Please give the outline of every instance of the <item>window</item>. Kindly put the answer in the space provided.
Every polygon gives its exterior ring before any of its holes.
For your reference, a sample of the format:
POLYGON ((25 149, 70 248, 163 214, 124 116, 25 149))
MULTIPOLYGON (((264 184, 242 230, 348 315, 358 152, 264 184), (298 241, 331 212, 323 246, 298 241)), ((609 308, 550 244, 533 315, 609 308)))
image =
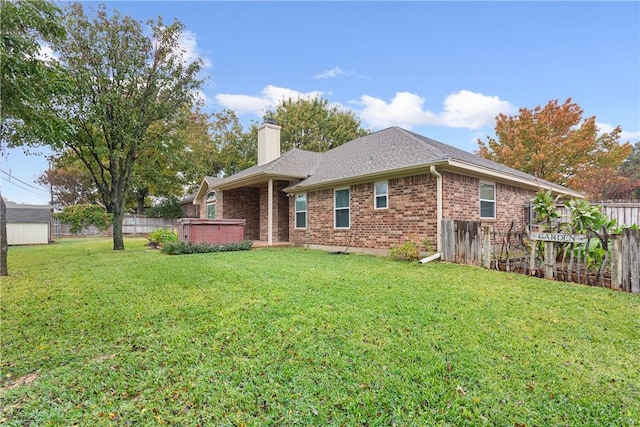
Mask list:
POLYGON ((206 207, 207 205, 207 218, 210 219, 215 219, 216 215, 216 195, 215 191, 212 191, 207 194, 206 207))
POLYGON ((349 205, 350 193, 349 187, 344 189, 339 189, 334 191, 334 204, 335 208, 334 223, 335 228, 350 228, 350 209, 349 205))
POLYGON ((495 184, 482 182, 480 184, 480 218, 495 219, 496 208, 496 189, 495 184))
POLYGON ((295 228, 306 228, 307 206, 307 199, 306 194, 299 194, 295 196, 295 228))
POLYGON ((374 209, 384 209, 388 208, 388 181, 383 181, 374 183, 374 209))

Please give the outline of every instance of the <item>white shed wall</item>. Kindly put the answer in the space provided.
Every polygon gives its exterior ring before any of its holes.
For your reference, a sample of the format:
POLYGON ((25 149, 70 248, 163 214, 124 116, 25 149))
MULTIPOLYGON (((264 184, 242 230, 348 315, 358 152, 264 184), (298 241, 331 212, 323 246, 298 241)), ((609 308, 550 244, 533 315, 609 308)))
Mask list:
POLYGON ((7 223, 7 237, 9 245, 47 244, 49 243, 49 224, 45 223, 7 223))

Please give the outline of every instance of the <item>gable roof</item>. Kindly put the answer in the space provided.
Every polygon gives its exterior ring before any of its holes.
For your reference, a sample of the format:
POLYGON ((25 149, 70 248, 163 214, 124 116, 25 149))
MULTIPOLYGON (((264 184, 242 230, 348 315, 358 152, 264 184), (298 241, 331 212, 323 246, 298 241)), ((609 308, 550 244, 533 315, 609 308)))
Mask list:
POLYGON ((426 173, 429 166, 438 166, 440 170, 446 170, 462 173, 471 173, 490 179, 514 183, 534 188, 550 189, 558 193, 574 196, 582 197, 581 193, 536 177, 415 133, 398 127, 391 127, 356 139, 322 154, 316 167, 309 177, 284 190, 288 192, 300 192, 319 188, 369 180, 378 176, 398 176, 410 173, 426 173))
POLYGON ((192 204, 199 204, 201 200, 205 197, 209 190, 209 188, 215 187, 215 186, 224 179, 216 177, 209 176, 205 176, 197 192, 192 200, 192 204))
POLYGON ((6 223, 51 223, 53 207, 48 205, 32 205, 6 204, 6 223))

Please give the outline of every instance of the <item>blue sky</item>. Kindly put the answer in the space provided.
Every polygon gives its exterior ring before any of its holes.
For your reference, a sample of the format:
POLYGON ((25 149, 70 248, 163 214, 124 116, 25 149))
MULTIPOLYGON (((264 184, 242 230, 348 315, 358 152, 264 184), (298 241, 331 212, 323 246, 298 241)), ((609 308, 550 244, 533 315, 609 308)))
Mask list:
MULTIPOLYGON (((181 43, 190 57, 202 56, 208 78, 202 94, 209 112, 230 108, 237 112, 244 124, 261 120, 263 110, 286 97, 318 95, 357 114, 368 129, 379 130, 395 124, 468 151, 477 150, 476 140, 493 134, 497 113, 516 114, 520 107, 532 108, 556 99, 562 102, 570 97, 584 109, 584 117, 595 116, 603 132, 621 125, 624 141, 640 141, 640 2, 246 2, 110 1, 107 5, 142 21, 161 15, 167 22, 177 18, 187 26, 181 43)), ((0 169, 29 185, 48 166, 42 157, 25 157, 16 149, 0 157, 0 169)), ((49 196, 46 189, 35 190, 0 173, 1 194, 11 201, 22 203, 47 203, 49 196)))

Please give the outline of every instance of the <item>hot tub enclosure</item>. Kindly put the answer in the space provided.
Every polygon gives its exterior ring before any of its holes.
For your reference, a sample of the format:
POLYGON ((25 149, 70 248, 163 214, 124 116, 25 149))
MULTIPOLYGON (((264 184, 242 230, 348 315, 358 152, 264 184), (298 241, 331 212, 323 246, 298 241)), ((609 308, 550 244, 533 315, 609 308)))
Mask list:
POLYGON ((244 240, 244 230, 246 221, 243 219, 211 219, 189 218, 182 218, 177 220, 178 235, 179 241, 186 241, 192 243, 205 243, 219 245, 228 243, 241 242, 244 240))

